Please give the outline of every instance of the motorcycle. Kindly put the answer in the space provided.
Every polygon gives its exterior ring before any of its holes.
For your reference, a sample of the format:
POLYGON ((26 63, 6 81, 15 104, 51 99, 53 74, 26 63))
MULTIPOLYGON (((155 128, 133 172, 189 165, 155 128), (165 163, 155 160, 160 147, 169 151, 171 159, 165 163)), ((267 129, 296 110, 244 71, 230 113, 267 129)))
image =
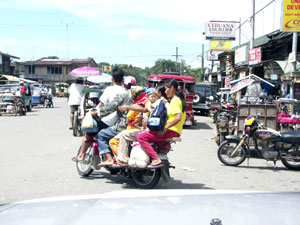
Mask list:
POLYGON ((218 146, 226 140, 226 136, 230 135, 229 134, 233 135, 235 130, 233 124, 234 120, 234 116, 232 112, 221 112, 217 118, 216 123, 216 128, 217 134, 215 140, 218 146))
POLYGON ((237 136, 227 136, 225 141, 218 147, 218 159, 224 164, 230 166, 237 166, 244 162, 245 158, 260 158, 268 161, 270 160, 274 162, 274 166, 276 165, 276 161, 280 159, 285 167, 292 170, 300 170, 300 153, 299 149, 300 139, 300 131, 291 131, 280 133, 278 131, 265 127, 258 119, 259 115, 248 117, 245 121, 243 134, 241 137, 237 136), (248 142, 253 137, 254 145, 254 149, 250 149, 248 142))
POLYGON ((51 108, 55 107, 53 105, 52 96, 50 95, 46 95, 44 99, 44 106, 43 104, 44 108, 50 108, 53 107, 51 108))
POLYGON ((25 105, 24 105, 22 100, 21 97, 18 96, 14 97, 16 98, 15 101, 15 115, 16 117, 19 113, 20 116, 25 115, 26 115, 25 105))
MULTIPOLYGON (((163 143, 156 144, 152 147, 158 152, 158 154, 163 163, 159 166, 155 168, 145 168, 131 167, 127 165, 120 166, 116 165, 103 167, 108 170, 112 175, 122 175, 132 180, 135 186, 139 188, 147 189, 151 189, 157 185, 161 177, 168 185, 170 182, 170 177, 169 168, 176 168, 170 164, 168 158, 166 153, 165 155, 165 149, 162 149, 162 146, 169 146, 166 148, 170 148, 170 144, 177 142, 181 140, 180 138, 173 138, 163 143)), ((83 161, 76 162, 77 170, 80 176, 86 177, 90 175, 94 170, 98 170, 102 169, 97 165, 101 162, 105 161, 105 158, 100 155, 99 157, 98 145, 94 137, 91 145, 88 149, 86 153, 83 161)), ((81 145, 78 152, 79 155, 81 145)))

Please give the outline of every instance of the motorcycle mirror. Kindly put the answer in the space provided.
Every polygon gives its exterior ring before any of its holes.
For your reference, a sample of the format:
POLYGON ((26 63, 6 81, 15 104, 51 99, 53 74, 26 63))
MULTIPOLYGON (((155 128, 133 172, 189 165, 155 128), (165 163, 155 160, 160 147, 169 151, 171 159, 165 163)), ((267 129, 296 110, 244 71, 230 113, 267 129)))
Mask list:
POLYGON ((212 101, 214 100, 214 97, 213 96, 209 96, 208 99, 212 101))

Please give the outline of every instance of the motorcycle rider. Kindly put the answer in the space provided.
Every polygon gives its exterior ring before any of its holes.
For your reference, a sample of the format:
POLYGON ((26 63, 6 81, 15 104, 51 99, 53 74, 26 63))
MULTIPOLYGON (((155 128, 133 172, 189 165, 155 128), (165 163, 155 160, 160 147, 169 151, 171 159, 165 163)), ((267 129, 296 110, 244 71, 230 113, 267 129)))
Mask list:
MULTIPOLYGON (((124 72, 122 69, 118 68, 114 68, 112 72, 112 78, 113 86, 110 86, 106 87, 103 93, 100 98, 100 102, 96 108, 98 109, 103 107, 103 111, 104 111, 106 107, 104 107, 114 101, 115 97, 119 94, 123 94, 127 93, 122 85, 124 78, 124 72)), ((97 120, 99 130, 100 130, 113 126, 119 119, 119 114, 115 111, 118 109, 114 108, 116 109, 111 110, 104 116, 100 119, 97 120)), ((76 162, 79 161, 83 161, 85 153, 90 145, 92 140, 97 134, 98 133, 86 133, 82 141, 81 150, 78 156, 73 157, 72 160, 76 162)), ((103 112, 102 115, 104 114, 103 112)))

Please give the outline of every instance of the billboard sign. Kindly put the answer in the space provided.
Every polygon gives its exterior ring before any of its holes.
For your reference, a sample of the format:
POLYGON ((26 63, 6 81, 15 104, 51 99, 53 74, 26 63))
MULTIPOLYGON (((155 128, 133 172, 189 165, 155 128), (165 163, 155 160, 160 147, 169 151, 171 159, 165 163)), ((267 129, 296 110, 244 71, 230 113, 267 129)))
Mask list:
POLYGON ((231 51, 232 49, 232 44, 231 46, 232 42, 231 41, 223 40, 212 40, 210 41, 211 43, 211 50, 216 51, 231 51))
POLYGON ((206 24, 206 40, 235 40, 236 32, 236 23, 224 22, 209 22, 207 23, 206 24))
POLYGON ((103 66, 103 71, 106 72, 111 72, 112 71, 112 67, 110 66, 103 66))
POLYGON ((207 60, 212 61, 217 61, 218 59, 218 52, 214 51, 210 49, 209 51, 208 49, 207 56, 207 60))
POLYGON ((248 60, 249 56, 248 51, 249 53, 249 48, 246 44, 246 46, 241 47, 236 50, 235 51, 235 64, 236 68, 238 66, 248 65, 248 60))
POLYGON ((250 49, 249 52, 249 65, 253 65, 260 64, 261 62, 262 56, 262 52, 261 47, 257 47, 259 48, 250 49))
POLYGON ((300 32, 300 0, 282 0, 282 5, 281 24, 281 31, 286 32, 300 32))

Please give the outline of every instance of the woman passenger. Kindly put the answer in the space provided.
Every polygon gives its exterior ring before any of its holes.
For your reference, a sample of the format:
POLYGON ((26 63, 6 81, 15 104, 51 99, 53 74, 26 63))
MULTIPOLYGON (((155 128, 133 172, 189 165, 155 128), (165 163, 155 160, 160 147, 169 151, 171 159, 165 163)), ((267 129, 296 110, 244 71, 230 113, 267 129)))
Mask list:
POLYGON ((157 154, 149 143, 156 142, 161 142, 174 137, 178 137, 181 135, 186 116, 186 106, 184 97, 183 93, 178 91, 178 84, 176 80, 172 78, 165 86, 165 91, 167 96, 170 100, 170 104, 168 108, 168 118, 165 127, 163 131, 146 131, 138 134, 137 139, 142 147, 150 157, 152 159, 152 163, 147 167, 154 168, 162 163, 157 154))

